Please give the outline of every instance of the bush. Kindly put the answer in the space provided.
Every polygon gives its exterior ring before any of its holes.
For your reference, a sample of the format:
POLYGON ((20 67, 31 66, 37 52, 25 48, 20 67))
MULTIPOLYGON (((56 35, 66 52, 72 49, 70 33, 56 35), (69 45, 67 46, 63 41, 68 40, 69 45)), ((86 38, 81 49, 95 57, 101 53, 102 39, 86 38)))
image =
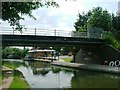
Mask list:
POLYGON ((13 48, 7 47, 3 47, 2 50, 2 56, 3 60, 5 58, 17 59, 24 58, 27 53, 28 49, 22 50, 23 49, 13 48))
POLYGON ((120 50, 120 41, 116 39, 115 35, 113 33, 109 32, 107 32, 105 36, 105 38, 106 42, 110 44, 119 50, 120 50))

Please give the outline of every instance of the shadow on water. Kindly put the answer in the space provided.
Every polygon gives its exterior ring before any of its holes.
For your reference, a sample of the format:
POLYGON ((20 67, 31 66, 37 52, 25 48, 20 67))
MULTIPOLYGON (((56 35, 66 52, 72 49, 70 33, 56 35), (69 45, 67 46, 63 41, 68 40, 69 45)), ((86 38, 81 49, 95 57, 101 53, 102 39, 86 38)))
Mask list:
POLYGON ((58 66, 54 66, 48 63, 45 63, 37 61, 22 61, 24 62, 12 61, 13 62, 9 61, 9 62, 4 61, 4 63, 11 63, 15 66, 16 66, 18 70, 20 70, 23 74, 25 78, 29 84, 31 88, 118 88, 119 86, 119 84, 120 76, 119 76, 115 74, 109 74, 97 72, 87 71, 82 70, 78 70, 62 67, 58 66))
POLYGON ((120 77, 118 75, 108 74, 96 72, 84 71, 74 71, 74 76, 72 78, 71 83, 71 87, 74 88, 78 87, 79 88, 118 88, 119 87, 119 83, 120 77))

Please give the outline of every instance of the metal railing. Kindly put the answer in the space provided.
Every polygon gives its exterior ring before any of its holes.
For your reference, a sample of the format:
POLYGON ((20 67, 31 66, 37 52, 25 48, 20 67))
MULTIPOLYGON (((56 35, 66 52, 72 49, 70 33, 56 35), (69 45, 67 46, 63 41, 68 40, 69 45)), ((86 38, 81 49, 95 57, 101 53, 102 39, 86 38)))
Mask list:
POLYGON ((0 27, 0 33, 3 34, 18 35, 33 35, 37 36, 35 35, 42 36, 57 36, 68 37, 72 37, 87 38, 93 38, 104 39, 105 33, 106 32, 100 33, 95 33, 81 32, 71 31, 63 30, 49 29, 45 29, 31 28, 23 28, 22 30, 22 34, 21 32, 16 30, 13 28, 4 27, 0 27))
POLYGON ((67 37, 71 37, 71 35, 72 31, 61 30, 51 29, 45 29, 31 28, 24 28, 23 27, 22 32, 18 31, 13 28, 12 30, 12 28, 4 27, 0 27, 0 31, 1 29, 0 33, 3 34, 17 35, 34 35, 47 36, 60 36, 67 37))
POLYGON ((95 33, 97 32, 94 33, 90 32, 90 33, 86 31, 87 32, 79 32, 73 31, 71 35, 73 36, 71 37, 75 37, 88 38, 92 38, 103 39, 104 37, 105 32, 104 34, 104 32, 100 33, 95 33))

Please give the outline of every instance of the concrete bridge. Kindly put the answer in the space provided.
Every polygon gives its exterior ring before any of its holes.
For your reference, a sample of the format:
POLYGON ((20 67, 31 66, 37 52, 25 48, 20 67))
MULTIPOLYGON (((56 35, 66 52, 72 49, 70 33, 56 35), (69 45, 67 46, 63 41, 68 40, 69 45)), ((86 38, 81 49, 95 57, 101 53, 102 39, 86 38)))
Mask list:
POLYGON ((105 43, 104 40, 100 39, 92 38, 88 38, 72 37, 68 37, 52 36, 43 36, 27 35, 11 35, 3 34, 2 37, 2 45, 5 46, 57 46, 55 45, 60 46, 69 46, 76 45, 74 46, 81 45, 101 45, 105 43))
MULTIPOLYGON (((113 61, 120 60, 120 52, 113 47, 109 45, 107 45, 105 41, 104 40, 104 39, 99 38, 95 38, 91 37, 93 38, 87 36, 79 37, 73 37, 71 36, 67 37, 67 35, 63 37, 63 36, 57 36, 56 29, 53 35, 55 36, 45 36, 45 33, 44 35, 40 35, 40 33, 38 36, 39 31, 38 33, 36 29, 35 28, 35 32, 31 34, 27 35, 27 34, 22 35, 17 33, 15 34, 14 30, 12 34, 9 33, 9 30, 7 34, 6 32, 1 34, 2 38, 2 46, 35 46, 37 47, 42 46, 46 47, 45 46, 49 47, 50 46, 79 46, 78 52, 75 57, 75 62, 81 63, 81 62, 86 64, 88 63, 103 64, 104 62, 105 61, 109 61, 107 62, 113 61)), ((59 34, 60 35, 60 31, 59 34)))
MULTIPOLYGON (((44 29, 29 28, 25 28, 25 31, 23 28, 22 33, 21 33, 13 28, 14 29, 6 28, 5 27, 0 29, 2 29, 2 45, 5 46, 57 46, 55 45, 63 46, 67 46, 76 45, 74 46, 83 45, 99 45, 104 44, 104 40, 101 39, 101 37, 97 38, 95 37, 96 33, 92 33, 94 37, 91 38, 89 34, 83 33, 81 33, 77 32, 80 34, 79 37, 75 34, 77 33, 73 33, 73 31, 60 30, 44 29)), ((100 36, 102 36, 101 33, 100 36)))

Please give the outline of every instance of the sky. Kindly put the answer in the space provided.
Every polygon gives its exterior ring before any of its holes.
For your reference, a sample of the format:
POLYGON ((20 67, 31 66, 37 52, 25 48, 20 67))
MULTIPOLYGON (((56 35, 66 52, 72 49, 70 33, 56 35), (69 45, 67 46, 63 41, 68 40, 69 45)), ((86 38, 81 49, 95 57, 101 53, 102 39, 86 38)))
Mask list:
MULTIPOLYGON (((27 28, 31 28, 48 29, 52 29, 63 30, 70 31, 75 30, 74 26, 74 22, 75 24, 77 17, 78 19, 78 13, 86 12, 90 10, 94 7, 100 6, 101 7, 104 9, 106 9, 111 13, 116 13, 118 9, 118 1, 120 0, 66 0, 68 1, 62 0, 54 0, 59 4, 59 8, 53 7, 45 8, 47 7, 40 8, 36 10, 33 11, 32 14, 35 18, 36 16, 36 20, 33 19, 28 17, 29 16, 24 16, 25 20, 19 22, 21 23, 21 24, 26 26, 27 28)), ((10 26, 9 25, 7 22, 1 22, 1 26, 6 27, 10 26)))

